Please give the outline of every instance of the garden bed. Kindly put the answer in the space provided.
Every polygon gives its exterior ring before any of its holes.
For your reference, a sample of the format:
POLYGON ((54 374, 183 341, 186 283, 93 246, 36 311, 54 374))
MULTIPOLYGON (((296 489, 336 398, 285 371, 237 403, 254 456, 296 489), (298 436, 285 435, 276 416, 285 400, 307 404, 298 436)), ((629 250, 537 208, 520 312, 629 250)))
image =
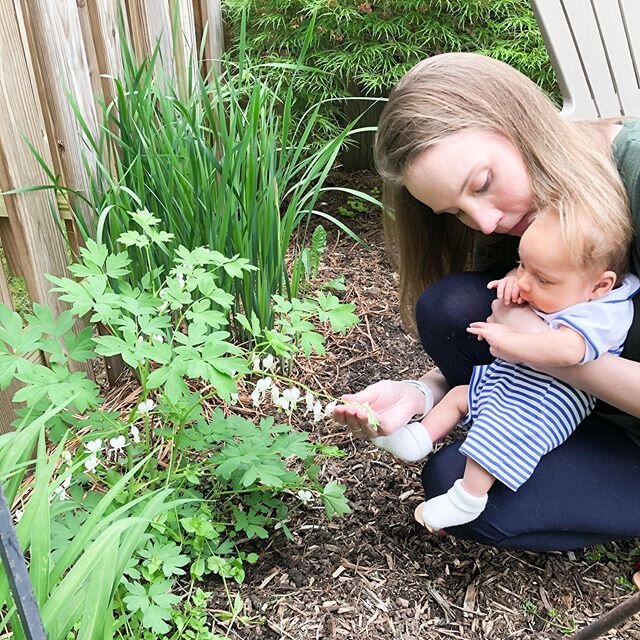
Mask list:
MULTIPOLYGON (((346 485, 353 513, 328 522, 320 505, 313 503, 293 513, 287 524, 293 534, 293 541, 280 532, 256 550, 260 556, 243 585, 227 584, 233 596, 237 589, 245 605, 240 617, 216 631, 232 638, 303 639, 321 638, 406 639, 560 638, 580 628, 624 600, 632 590, 630 579, 638 559, 638 540, 571 552, 545 554, 501 551, 450 538, 433 537, 414 524, 412 514, 421 497, 419 466, 401 466, 366 442, 353 440, 338 424, 300 425, 311 432, 314 439, 343 448, 344 458, 330 460, 323 468, 323 480, 337 479, 346 485)), ((372 247, 371 253, 340 232, 330 228, 327 250, 319 277, 324 281, 345 274, 347 289, 341 297, 356 304, 361 323, 347 335, 327 339, 327 356, 300 361, 298 374, 308 385, 335 395, 356 390, 385 377, 399 379, 417 376, 430 365, 418 342, 404 332, 400 324, 394 275, 386 258, 378 211, 367 211, 345 221, 372 247)), ((371 192, 378 180, 369 172, 332 177, 338 183, 371 192)), ((211 610, 227 610, 231 607, 221 582, 213 581, 206 586, 212 593, 211 610)), ((638 616, 603 637, 609 638, 640 639, 638 616)), ((334 196, 321 208, 331 214, 346 204, 347 197, 334 196)))

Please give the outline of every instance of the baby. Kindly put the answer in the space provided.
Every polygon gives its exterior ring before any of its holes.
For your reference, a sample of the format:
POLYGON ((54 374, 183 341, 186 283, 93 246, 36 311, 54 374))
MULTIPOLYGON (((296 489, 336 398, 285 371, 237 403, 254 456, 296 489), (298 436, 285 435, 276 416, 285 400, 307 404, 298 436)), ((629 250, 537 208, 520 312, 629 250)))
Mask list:
POLYGON ((633 317, 632 298, 640 289, 640 279, 625 272, 628 255, 619 248, 628 246, 629 242, 607 245, 591 223, 579 221, 576 242, 569 242, 557 210, 550 208, 539 213, 522 236, 519 247, 520 263, 516 274, 488 284, 506 302, 527 303, 547 323, 547 329, 536 333, 522 333, 496 323, 473 322, 468 329, 507 357, 509 361, 498 358, 492 364, 474 367, 469 386, 454 387, 420 423, 405 425, 390 435, 373 438, 373 443, 403 460, 416 462, 432 451, 433 443, 449 433, 462 420, 470 429, 460 451, 468 457, 464 474, 446 493, 419 504, 415 512, 416 521, 433 530, 464 524, 477 518, 486 507, 490 487, 498 480, 515 491, 530 477, 541 457, 563 443, 594 408, 596 398, 532 367, 560 367, 586 363, 606 352, 620 354, 633 317))

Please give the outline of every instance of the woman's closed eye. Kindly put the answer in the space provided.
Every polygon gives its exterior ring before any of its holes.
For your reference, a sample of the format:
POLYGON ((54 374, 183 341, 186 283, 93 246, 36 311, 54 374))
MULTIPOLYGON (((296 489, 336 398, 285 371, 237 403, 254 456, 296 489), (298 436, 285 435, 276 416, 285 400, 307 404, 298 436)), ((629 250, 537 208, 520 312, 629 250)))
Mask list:
POLYGON ((475 189, 475 193, 482 193, 486 192, 490 188, 492 180, 492 176, 491 171, 487 171, 485 175, 483 181, 481 178, 481 186, 475 189))

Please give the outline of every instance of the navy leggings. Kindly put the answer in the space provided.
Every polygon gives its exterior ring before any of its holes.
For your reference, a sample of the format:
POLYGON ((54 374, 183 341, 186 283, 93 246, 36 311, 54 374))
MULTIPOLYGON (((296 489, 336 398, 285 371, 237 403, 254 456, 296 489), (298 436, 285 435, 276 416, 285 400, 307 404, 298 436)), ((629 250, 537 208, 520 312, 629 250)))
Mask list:
MULTIPOLYGON (((640 448, 618 427, 599 414, 591 414, 564 444, 542 458, 533 476, 515 493, 500 483, 495 483, 489 494, 487 507, 479 518, 466 525, 448 528, 447 532, 459 537, 502 548, 541 551, 574 549, 614 540, 640 536, 640 500, 638 496, 638 484, 640 480, 640 448)), ((451 386, 469 383, 472 366, 491 362, 492 358, 485 343, 464 330, 471 321, 487 319, 495 293, 485 287, 492 277, 483 273, 452 274, 430 286, 421 296, 416 307, 417 324, 422 344, 451 386)), ((422 472, 422 481, 427 499, 445 492, 463 475, 466 457, 458 451, 461 441, 442 448, 426 462, 422 472)))

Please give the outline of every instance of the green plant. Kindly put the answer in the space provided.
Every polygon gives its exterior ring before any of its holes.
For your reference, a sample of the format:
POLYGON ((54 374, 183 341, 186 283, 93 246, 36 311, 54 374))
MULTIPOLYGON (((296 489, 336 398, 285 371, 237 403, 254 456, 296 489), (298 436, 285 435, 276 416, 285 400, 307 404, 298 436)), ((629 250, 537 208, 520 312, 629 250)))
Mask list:
MULTIPOLYGON (((116 95, 114 103, 103 107, 100 135, 95 139, 79 113, 78 117, 98 162, 90 174, 90 192, 87 197, 76 192, 74 202, 86 205, 99 216, 87 222, 76 205, 74 212, 86 239, 92 237, 115 253, 125 246, 148 248, 146 252, 129 251, 129 271, 119 276, 123 284, 138 287, 144 278, 152 278, 157 289, 162 272, 166 274, 172 258, 165 245, 168 237, 190 250, 203 246, 227 256, 240 256, 258 269, 244 272, 239 278, 224 274, 222 288, 233 296, 233 330, 243 341, 252 337, 234 318, 239 314, 255 319, 262 329, 273 328, 274 316, 271 300, 273 293, 289 298, 297 297, 302 275, 312 271, 317 248, 304 252, 305 234, 293 235, 313 215, 329 220, 357 239, 342 222, 316 209, 327 176, 344 142, 353 129, 353 122, 319 147, 311 148, 310 141, 319 122, 321 105, 308 105, 303 119, 292 120, 295 88, 281 79, 268 82, 262 77, 262 66, 250 62, 241 44, 236 61, 226 63, 221 75, 205 79, 197 75, 191 76, 187 96, 180 96, 158 75, 154 65, 155 56, 139 65, 125 44, 123 78, 114 80, 116 95), (157 226, 149 227, 151 218, 157 226), (132 216, 131 211, 145 212, 132 216)), ((293 62, 269 67, 295 76, 308 74, 303 49, 293 62)), ((46 167, 53 188, 68 195, 59 178, 46 167)), ((363 194, 372 203, 376 199, 363 194)))
MULTIPOLYGON (((317 457, 340 454, 335 448, 309 442, 307 434, 294 430, 288 421, 265 416, 258 424, 232 413, 240 385, 253 384, 262 396, 269 389, 274 409, 289 417, 301 393, 292 387, 275 393, 275 380, 284 383, 287 377, 274 371, 277 362, 267 349, 288 360, 299 351, 323 353, 322 328, 344 331, 356 322, 352 305, 341 304, 336 297, 321 291, 312 299, 273 297, 274 327, 262 330, 256 320, 235 312, 233 297, 220 286, 228 278, 239 278, 256 269, 240 257, 227 258, 213 249, 175 247, 169 234, 157 230, 157 220, 147 211, 130 212, 140 231, 125 231, 119 241, 141 261, 159 244, 172 256, 166 272, 159 268, 143 277, 138 288, 122 281, 133 260, 127 252, 114 253, 90 239, 80 253, 80 262, 70 267, 74 278, 49 277, 71 309, 55 319, 47 307, 36 304, 25 319, 0 304, 0 390, 16 379, 23 385, 13 398, 26 404, 19 411, 18 432, 0 437, 0 470, 21 470, 8 476, 7 494, 13 502, 21 488, 29 452, 39 442, 35 492, 23 491, 24 511, 18 530, 24 548, 29 549, 34 584, 50 638, 64 638, 69 631, 83 637, 152 637, 174 633, 179 608, 184 622, 190 615, 175 590, 179 580, 193 582, 211 574, 241 583, 246 566, 259 558, 242 547, 247 540, 266 539, 277 525, 286 535, 289 511, 314 499, 323 504, 329 517, 349 511, 342 486, 333 481, 322 484, 317 457), (96 384, 70 366, 100 355, 119 355, 135 371, 141 387, 137 402, 123 411, 105 410, 96 384), (233 343, 228 328, 231 317, 242 323, 256 345, 252 351, 233 343), (76 336, 70 329, 80 315, 93 324, 76 336), (29 354, 36 349, 46 354, 49 367, 30 361, 29 354), (63 616, 54 616, 63 596, 74 600, 63 616), (53 455, 46 454, 44 428, 56 446, 53 455), (270 373, 269 385, 256 376, 270 373), (85 597, 73 599, 79 589, 85 597)), ((314 417, 324 415, 320 400, 308 392, 314 417)))
POLYGON ((338 209, 339 214, 343 216, 351 218, 368 211, 368 207, 362 200, 352 197, 347 200, 346 206, 340 206, 338 209))
POLYGON ((261 71, 269 77, 281 76, 283 69, 274 65, 293 62, 305 44, 308 24, 314 21, 306 62, 310 68, 308 73, 289 77, 297 97, 294 113, 300 118, 309 104, 324 103, 324 133, 339 131, 340 113, 335 98, 353 96, 384 96, 412 65, 431 55, 448 51, 475 51, 498 58, 514 66, 531 78, 552 95, 558 96, 553 70, 529 2, 525 0, 379 0, 374 3, 367 0, 224 0, 225 18, 234 34, 240 34, 243 15, 247 15, 247 36, 239 45, 251 58, 270 61, 274 67, 262 66, 261 71))
POLYGON ((24 278, 9 275, 7 261, 1 246, 0 247, 0 270, 4 270, 7 275, 7 280, 12 301, 15 309, 20 313, 25 313, 29 311, 31 306, 31 303, 24 278))
POLYGON ((522 605, 525 615, 531 619, 537 619, 543 623, 557 629, 560 633, 568 635, 574 633, 578 627, 574 617, 563 613, 557 608, 553 607, 546 609, 546 616, 541 614, 537 605, 532 600, 525 600, 522 605))
MULTIPOLYGON (((21 547, 30 559, 29 572, 48 638, 62 640, 73 627, 77 630, 77 638, 105 637, 112 622, 111 607, 114 592, 118 586, 126 564, 153 521, 182 503, 168 500, 174 491, 160 488, 121 506, 120 500, 141 464, 134 468, 108 490, 99 494, 93 492, 86 476, 79 472, 78 465, 64 463, 65 437, 51 453, 46 448, 45 433, 50 421, 68 408, 78 398, 72 394, 62 403, 57 403, 33 419, 27 416, 15 424, 16 431, 0 436, 0 473, 8 502, 22 505, 16 512, 16 530, 21 547), (73 513, 74 525, 60 536, 60 522, 65 514, 69 523, 73 513), (93 509, 89 514, 83 494, 92 494, 93 509)), ((0 632, 13 631, 13 638, 25 638, 10 596, 6 574, 0 576, 0 604, 3 608, 0 632)))
POLYGON ((625 575, 620 575, 615 577, 615 583, 623 589, 627 591, 632 592, 636 590, 634 583, 625 575))

